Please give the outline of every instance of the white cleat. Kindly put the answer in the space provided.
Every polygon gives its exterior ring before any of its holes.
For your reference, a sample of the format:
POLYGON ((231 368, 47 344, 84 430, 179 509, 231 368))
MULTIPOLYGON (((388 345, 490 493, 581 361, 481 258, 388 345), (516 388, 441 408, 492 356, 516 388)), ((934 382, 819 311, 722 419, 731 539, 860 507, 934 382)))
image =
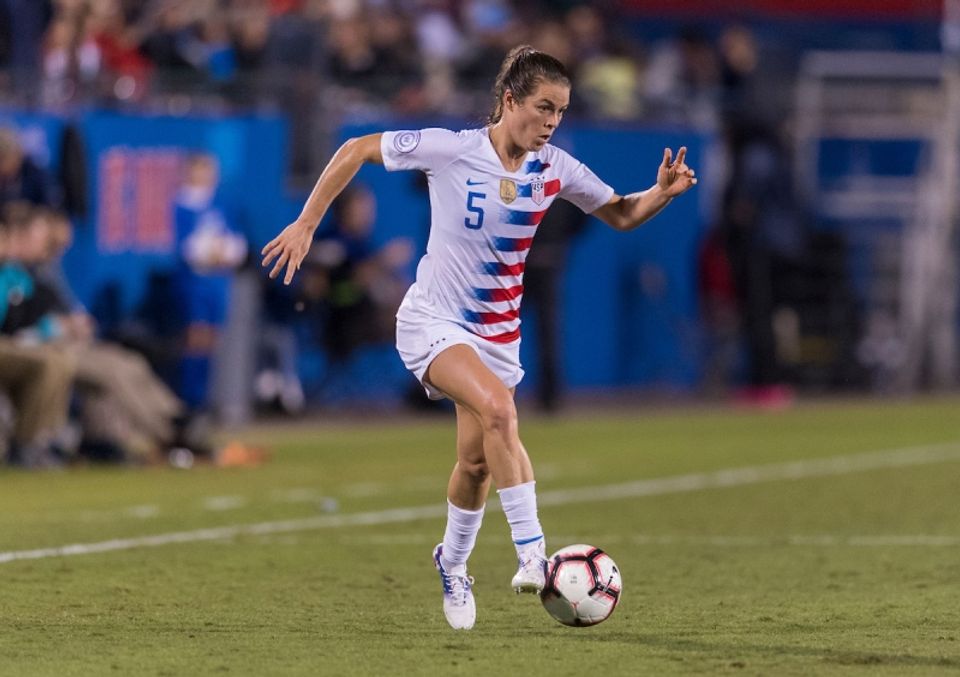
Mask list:
POLYGON ((542 539, 537 547, 529 549, 519 556, 519 569, 510 584, 517 594, 524 593, 532 593, 539 594, 545 585, 547 561, 544 552, 544 547, 542 539))
POLYGON ((472 592, 473 578, 466 575, 466 565, 461 565, 454 568, 451 572, 447 572, 441 564, 440 556, 442 551, 442 544, 438 544, 434 550, 433 555, 434 564, 439 573, 443 589, 443 606, 446 619, 451 627, 455 629, 471 629, 474 625, 476 617, 476 609, 474 597, 472 592))

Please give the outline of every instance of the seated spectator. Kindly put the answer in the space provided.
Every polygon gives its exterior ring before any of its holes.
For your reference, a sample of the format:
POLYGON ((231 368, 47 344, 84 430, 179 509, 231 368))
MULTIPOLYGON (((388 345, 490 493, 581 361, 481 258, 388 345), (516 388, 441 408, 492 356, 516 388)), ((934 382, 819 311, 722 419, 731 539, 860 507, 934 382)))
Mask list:
POLYGON ((140 46, 140 51, 159 69, 182 76, 195 72, 192 63, 186 54, 186 46, 191 38, 197 13, 196 8, 187 2, 165 2, 156 5, 149 24, 144 24, 149 27, 140 46))
POLYGON ((85 39, 92 39, 101 56, 104 69, 116 82, 112 84, 111 88, 115 96, 120 99, 142 98, 144 93, 153 65, 140 51, 140 39, 137 31, 127 23, 127 17, 119 0, 101 0, 91 5, 85 39))
POLYGON ((35 205, 52 205, 51 182, 47 173, 25 154, 16 131, 11 128, 0 127, 0 207, 12 201, 22 200, 35 205))
POLYGON ((267 52, 271 29, 270 17, 266 7, 261 5, 251 7, 235 14, 232 20, 231 30, 233 45, 237 68, 242 71, 253 71, 263 66, 267 52))
POLYGON ((626 120, 635 119, 641 113, 641 99, 640 84, 643 78, 643 72, 636 55, 632 54, 627 44, 621 41, 613 41, 608 51, 585 60, 577 71, 578 81, 582 89, 584 98, 589 101, 591 112, 603 118, 626 120))
POLYGON ((355 16, 333 22, 329 31, 331 51, 327 68, 333 81, 337 84, 352 91, 354 96, 362 99, 367 91, 378 86, 380 78, 380 69, 383 65, 371 40, 369 24, 361 17, 355 16))
POLYGON ((654 46, 647 65, 644 92, 650 106, 662 114, 676 114, 683 110, 688 118, 698 122, 709 123, 715 120, 714 104, 721 87, 721 66, 714 45, 703 30, 695 26, 689 26, 680 31, 676 38, 661 42, 654 46))
POLYGON ((3 210, 3 220, 8 231, 6 273, 8 280, 16 280, 8 293, 3 321, 0 325, 0 331, 25 343, 36 344, 45 343, 59 336, 67 327, 67 323, 61 320, 62 309, 54 292, 44 284, 38 282, 35 269, 42 260, 47 247, 48 227, 46 219, 39 217, 38 209, 24 201, 8 203, 3 210))
MULTIPOLYGON (((13 435, 7 446, 7 462, 29 468, 54 467, 62 464, 59 442, 63 439, 66 428, 74 366, 69 356, 42 346, 26 344, 0 335, 0 391, 10 399, 14 414, 13 435)), ((0 294, 4 291, 0 282, 0 294)))
POLYGON ((187 421, 184 406, 155 375, 141 356, 120 346, 97 340, 93 321, 83 308, 74 302, 62 278, 55 275, 63 249, 71 240, 68 220, 49 210, 16 204, 7 209, 15 244, 13 249, 29 279, 30 293, 4 317, 3 332, 17 341, 46 348, 73 363, 73 376, 79 397, 79 409, 85 450, 94 450, 97 457, 106 460, 133 460, 143 462, 159 460, 172 447, 193 446, 196 453, 209 454, 211 450, 200 440, 183 441, 187 421))
POLYGON ((188 35, 184 43, 182 53, 193 66, 197 72, 202 74, 211 81, 220 82, 228 81, 235 76, 237 68, 236 54, 231 39, 227 24, 220 16, 214 13, 203 18, 188 35))
POLYGON ((43 34, 53 15, 53 0, 29 0, 16 2, 9 0, 0 3, 0 68, 10 71, 0 74, 0 79, 8 88, 8 92, 30 84, 34 77, 38 61, 37 45, 41 42, 43 34))
MULTIPOLYGON (((50 349, 49 346, 0 334, 0 390, 10 401, 13 407, 14 424, 6 461, 30 468, 57 466, 60 462, 57 447, 66 427, 74 369, 71 357, 50 349)), ((24 241, 3 220, 0 224, 0 326, 6 326, 8 310, 17 308, 30 299, 34 292, 33 279, 18 259, 24 241)))
POLYGON ((89 29, 89 20, 85 17, 57 16, 48 28, 42 44, 41 67, 42 99, 46 105, 54 107, 76 98, 79 89, 87 88, 96 82, 102 71, 103 59, 102 51, 89 29))

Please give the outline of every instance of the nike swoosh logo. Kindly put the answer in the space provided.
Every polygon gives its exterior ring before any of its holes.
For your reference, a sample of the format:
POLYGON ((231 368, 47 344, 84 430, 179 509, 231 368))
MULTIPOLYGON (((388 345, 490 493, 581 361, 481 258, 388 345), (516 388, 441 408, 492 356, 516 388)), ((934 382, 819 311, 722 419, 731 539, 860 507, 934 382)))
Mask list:
POLYGON ((483 185, 486 182, 482 181, 473 181, 469 179, 465 183, 469 186, 483 185))

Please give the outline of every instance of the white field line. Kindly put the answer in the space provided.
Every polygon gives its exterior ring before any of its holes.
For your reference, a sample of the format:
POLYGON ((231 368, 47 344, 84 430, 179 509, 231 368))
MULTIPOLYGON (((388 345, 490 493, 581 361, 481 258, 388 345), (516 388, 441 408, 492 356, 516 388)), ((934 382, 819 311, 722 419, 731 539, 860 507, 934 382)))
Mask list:
MULTIPOLYGON (((539 506, 554 506, 652 496, 749 485, 767 482, 844 475, 867 471, 960 461, 960 443, 945 444, 848 455, 775 464, 742 467, 607 485, 541 492, 538 496, 539 506)), ((297 519, 228 526, 28 550, 0 552, 0 564, 16 561, 91 554, 184 543, 220 540, 245 535, 259 535, 342 527, 379 525, 437 518, 446 515, 446 506, 438 503, 424 506, 338 515, 328 515, 297 519)), ((491 510, 500 510, 499 504, 491 499, 487 507, 491 510)))
MULTIPOLYGON (((698 546, 740 548, 782 546, 819 547, 851 547, 876 548, 905 547, 960 547, 960 536, 924 534, 854 535, 841 536, 837 535, 730 536, 663 534, 656 535, 636 534, 626 536, 622 534, 594 534, 591 538, 607 547, 623 543, 628 543, 645 546, 698 546)), ((437 535, 407 532, 396 534, 355 535, 346 536, 339 540, 344 543, 359 545, 394 546, 435 545, 437 535)), ((277 538, 266 534, 259 542, 266 543, 300 544, 300 540, 287 535, 277 538)), ((572 543, 583 542, 584 535, 564 535, 550 534, 550 540, 555 543, 572 543)))
MULTIPOLYGON (((960 547, 960 536, 951 536, 924 534, 891 534, 887 535, 790 535, 779 537, 671 535, 636 535, 618 539, 641 545, 678 545, 732 547, 736 548, 782 546, 821 547, 910 547, 960 547)), ((618 537, 614 536, 608 540, 597 539, 598 542, 616 541, 618 537)))
POLYGON ((796 461, 778 464, 760 465, 636 481, 619 484, 550 491, 538 495, 538 505, 543 506, 651 496, 748 485, 781 480, 791 480, 851 474, 865 471, 960 461, 960 442, 943 444, 796 461))

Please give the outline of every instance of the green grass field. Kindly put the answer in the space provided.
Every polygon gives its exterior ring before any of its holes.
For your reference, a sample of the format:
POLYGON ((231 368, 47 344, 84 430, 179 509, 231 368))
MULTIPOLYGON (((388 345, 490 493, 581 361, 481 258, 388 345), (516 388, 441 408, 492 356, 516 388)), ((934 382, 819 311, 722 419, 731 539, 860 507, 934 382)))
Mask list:
POLYGON ((442 534, 443 491, 453 456, 453 420, 273 425, 251 430, 244 439, 272 446, 273 458, 263 467, 238 469, 83 469, 51 475, 0 471, 0 675, 714 675, 926 675, 960 673, 960 399, 939 399, 906 403, 817 403, 774 414, 731 410, 620 410, 616 414, 574 413, 555 420, 522 417, 522 435, 538 469, 541 515, 551 550, 577 541, 600 545, 616 559, 624 575, 624 600, 609 621, 594 628, 572 630, 552 621, 533 597, 519 598, 508 589, 515 562, 503 514, 489 510, 471 564, 478 607, 478 625, 470 632, 453 632, 444 621, 430 552, 442 534), (103 552, 63 556, 62 546, 113 541, 103 552))

